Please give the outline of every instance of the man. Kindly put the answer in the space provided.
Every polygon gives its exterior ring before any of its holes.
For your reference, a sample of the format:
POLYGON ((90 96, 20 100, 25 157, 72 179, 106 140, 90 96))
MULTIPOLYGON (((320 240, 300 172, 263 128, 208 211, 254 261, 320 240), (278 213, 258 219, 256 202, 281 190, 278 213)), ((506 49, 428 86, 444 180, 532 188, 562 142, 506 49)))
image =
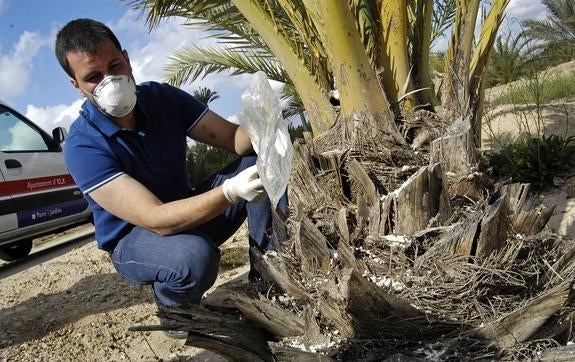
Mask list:
MULTIPOLYGON (((249 138, 242 128, 223 119, 187 93, 167 84, 148 82, 136 86, 128 55, 110 29, 101 23, 90 19, 76 19, 64 26, 57 35, 55 52, 59 62, 68 75, 73 86, 86 98, 79 115, 71 127, 64 149, 67 164, 72 175, 93 208, 98 247, 110 253, 116 271, 135 283, 151 283, 156 301, 159 305, 182 308, 199 303, 204 292, 215 282, 219 263, 219 246, 235 232, 247 217, 251 245, 263 250, 271 247, 266 231, 271 227, 271 208, 255 167, 256 158, 249 138), (186 169, 186 137, 237 153, 242 157, 201 184, 192 192, 189 186, 186 169)), ((288 202, 285 198, 280 201, 280 208, 286 211, 288 202)))

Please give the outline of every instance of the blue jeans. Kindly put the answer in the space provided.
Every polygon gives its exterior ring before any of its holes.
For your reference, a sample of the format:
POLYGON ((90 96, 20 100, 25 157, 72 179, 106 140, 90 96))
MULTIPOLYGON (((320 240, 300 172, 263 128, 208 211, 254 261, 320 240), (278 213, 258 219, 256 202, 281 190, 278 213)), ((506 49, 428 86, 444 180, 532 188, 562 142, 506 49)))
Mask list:
MULTIPOLYGON (((260 202, 247 202, 243 200, 233 205, 222 214, 200 226, 174 235, 162 236, 137 226, 128 234, 119 241, 112 253, 112 261, 117 271, 128 280, 141 284, 152 284, 154 295, 159 304, 170 307, 183 308, 199 303, 203 294, 214 284, 218 273, 220 254, 218 247, 237 231, 247 217, 248 218, 249 244, 263 251, 273 248, 270 234, 272 222, 271 202, 267 199, 260 202)), ((248 167, 255 164, 256 156, 246 156, 237 160, 199 185, 195 192, 199 194, 222 184, 224 180, 234 176, 248 167)), ((287 198, 285 194, 278 204, 278 209, 287 213, 287 198)))

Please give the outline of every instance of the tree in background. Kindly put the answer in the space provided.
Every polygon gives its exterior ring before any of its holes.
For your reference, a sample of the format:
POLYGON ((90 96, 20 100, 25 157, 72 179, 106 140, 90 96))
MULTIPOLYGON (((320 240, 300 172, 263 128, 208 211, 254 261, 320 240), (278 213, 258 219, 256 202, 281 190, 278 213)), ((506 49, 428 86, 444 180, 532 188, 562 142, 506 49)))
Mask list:
POLYGON ((555 65, 568 60, 572 60, 575 55, 575 0, 542 0, 542 3, 546 6, 549 16, 541 20, 531 19, 526 20, 522 23, 525 30, 525 36, 534 41, 540 47, 541 53, 538 57, 546 59, 546 65, 555 65))
POLYGON ((194 91, 193 94, 196 99, 204 104, 208 105, 209 103, 218 99, 219 99, 219 95, 214 91, 206 87, 200 87, 200 88, 194 91))
POLYGON ((533 48, 529 46, 530 41, 522 31, 513 31, 511 26, 508 26, 505 32, 498 36, 490 56, 488 74, 488 86, 493 86, 510 82, 520 78, 528 73, 533 63, 534 57, 533 48))
POLYGON ((202 181, 235 160, 237 156, 224 150, 206 145, 202 143, 197 143, 187 149, 187 162, 188 176, 192 187, 197 186, 202 181))
MULTIPOLYGON (((188 176, 190 184, 193 187, 214 173, 235 160, 237 156, 225 150, 209 146, 202 143, 195 143, 187 149, 187 164, 188 176)), ((206 87, 201 87, 193 92, 194 97, 199 101, 207 105, 213 101, 219 99, 219 95, 214 91, 206 87)))
POLYGON ((488 85, 492 86, 510 82, 526 76, 531 76, 547 68, 573 59, 575 55, 575 0, 543 0, 543 4, 547 7, 548 16, 543 19, 531 19, 523 20, 517 28, 514 23, 509 22, 505 32, 498 36, 491 55, 488 77, 488 85))

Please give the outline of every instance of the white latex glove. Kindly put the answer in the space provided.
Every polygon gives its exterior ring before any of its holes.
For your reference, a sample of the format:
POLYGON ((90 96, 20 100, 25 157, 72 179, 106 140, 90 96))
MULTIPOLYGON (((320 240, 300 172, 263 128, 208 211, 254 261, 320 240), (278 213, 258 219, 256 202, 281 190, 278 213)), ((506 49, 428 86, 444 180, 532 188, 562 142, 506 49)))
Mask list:
POLYGON ((234 204, 242 199, 248 201, 260 201, 266 193, 258 174, 256 165, 253 165, 231 178, 224 181, 221 187, 226 198, 230 203, 234 204))

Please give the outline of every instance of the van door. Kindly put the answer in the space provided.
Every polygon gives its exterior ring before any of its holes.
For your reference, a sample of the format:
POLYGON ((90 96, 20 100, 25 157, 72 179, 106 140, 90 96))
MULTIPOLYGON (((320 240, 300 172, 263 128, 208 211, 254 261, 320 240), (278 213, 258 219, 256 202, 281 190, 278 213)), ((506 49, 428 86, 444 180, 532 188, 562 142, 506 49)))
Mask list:
POLYGON ((0 233, 1 233, 15 229, 18 227, 15 204, 8 190, 5 180, 0 169, 0 233))
POLYGON ((87 203, 68 172, 60 145, 56 144, 49 135, 17 112, 5 106, 0 104, 0 171, 4 177, 4 184, 12 198, 17 211, 17 222, 19 228, 37 224, 79 213, 88 207, 87 203))

